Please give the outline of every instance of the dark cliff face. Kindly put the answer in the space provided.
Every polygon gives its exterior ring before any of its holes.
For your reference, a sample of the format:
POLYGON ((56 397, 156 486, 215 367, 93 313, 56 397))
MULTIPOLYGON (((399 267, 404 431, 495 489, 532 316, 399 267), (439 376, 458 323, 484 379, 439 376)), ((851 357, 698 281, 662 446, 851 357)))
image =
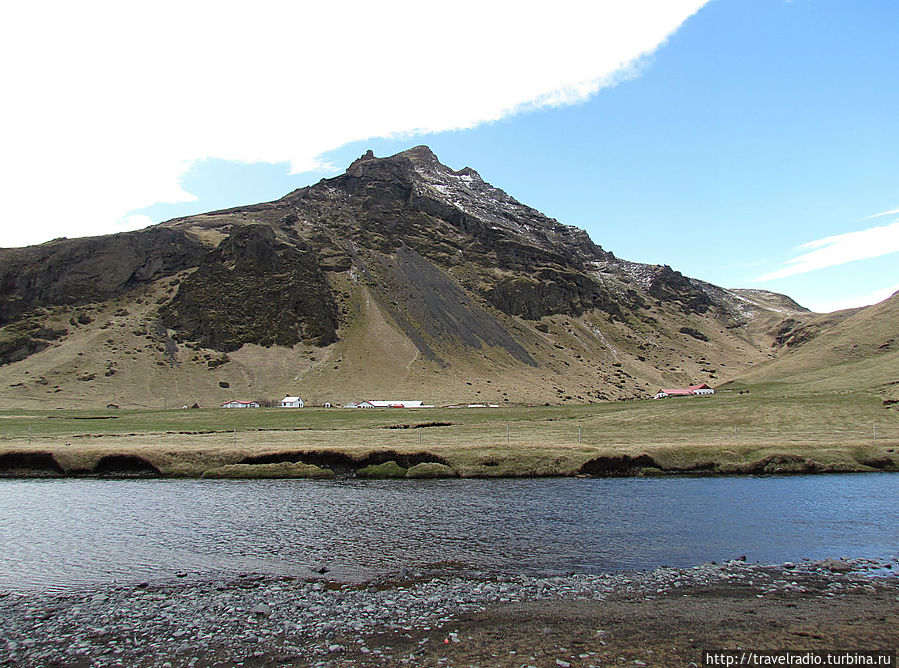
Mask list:
POLYGON ((578 316, 595 308, 617 317, 623 317, 622 305, 604 288, 588 276, 577 272, 544 267, 526 275, 501 280, 490 289, 487 296, 492 304, 506 313, 532 320, 536 320, 548 315, 559 314, 578 316))
POLYGON ((106 300, 120 296, 132 288, 195 266, 206 251, 200 242, 179 230, 156 226, 143 230, 100 237, 60 240, 25 248, 0 249, 0 325, 16 321, 37 307, 55 305, 73 305, 106 300))
POLYGON ((699 314, 707 312, 713 306, 710 296, 688 278, 666 265, 657 268, 648 289, 650 295, 661 301, 666 302, 676 303, 687 313, 691 312, 699 314))
POLYGON ((233 228, 227 239, 204 257, 197 271, 183 281, 173 300, 161 310, 164 324, 177 332, 178 337, 196 342, 205 347, 228 352, 238 349, 245 343, 292 346, 303 340, 321 346, 335 342, 338 323, 337 305, 314 253, 307 249, 276 242, 274 231, 264 224, 233 228))

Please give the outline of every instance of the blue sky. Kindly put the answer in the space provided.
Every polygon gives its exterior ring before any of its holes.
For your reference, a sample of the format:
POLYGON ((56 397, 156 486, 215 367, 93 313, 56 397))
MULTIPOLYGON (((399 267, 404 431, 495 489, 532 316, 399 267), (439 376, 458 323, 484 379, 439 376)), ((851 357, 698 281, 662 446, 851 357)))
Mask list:
MULTIPOLYGON (((418 144, 428 144, 449 167, 475 167, 486 180, 560 221, 587 229, 594 241, 624 259, 667 264, 688 275, 728 287, 756 287, 786 293, 804 305, 821 311, 873 301, 898 288, 899 212, 879 215, 899 209, 899 39, 899 4, 890 0, 715 0, 693 1, 643 44, 622 58, 631 64, 583 75, 607 77, 587 91, 569 92, 574 76, 560 101, 529 103, 525 93, 497 111, 478 112, 460 120, 418 122, 411 112, 405 128, 383 123, 391 137, 329 137, 329 146, 304 163, 291 154, 278 161, 276 150, 254 162, 252 152, 207 150, 181 164, 177 193, 120 213, 120 220, 157 222, 181 215, 280 197, 292 189, 334 175, 370 147, 378 155, 389 155, 418 144)), ((423 118, 439 105, 452 106, 456 98, 473 95, 463 78, 422 90, 431 104, 418 112, 423 118)), ((514 65, 487 54, 481 64, 463 47, 451 55, 466 68, 498 67, 494 87, 502 88, 514 65)), ((301 113, 285 142, 326 131, 303 123, 301 113)), ((379 100, 360 94, 352 113, 374 115, 379 100)), ((579 68, 581 53, 553 66, 579 68)), ((329 67, 326 61, 303 63, 301 70, 329 67)), ((373 68, 391 64, 375 59, 373 68)))

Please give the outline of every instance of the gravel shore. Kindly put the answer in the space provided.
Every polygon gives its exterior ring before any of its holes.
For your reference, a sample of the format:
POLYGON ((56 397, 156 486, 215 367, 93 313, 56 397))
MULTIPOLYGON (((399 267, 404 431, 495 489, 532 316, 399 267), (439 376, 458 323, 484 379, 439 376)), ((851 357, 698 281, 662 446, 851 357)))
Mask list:
POLYGON ((653 571, 537 578, 528 576, 481 577, 405 572, 363 583, 343 583, 323 579, 307 581, 250 574, 228 581, 131 586, 63 594, 0 592, 0 666, 255 666, 450 665, 509 666, 700 665, 701 649, 731 647, 747 642, 755 648, 895 649, 899 643, 899 565, 871 560, 838 560, 757 566, 736 560, 684 569, 662 568, 653 571))

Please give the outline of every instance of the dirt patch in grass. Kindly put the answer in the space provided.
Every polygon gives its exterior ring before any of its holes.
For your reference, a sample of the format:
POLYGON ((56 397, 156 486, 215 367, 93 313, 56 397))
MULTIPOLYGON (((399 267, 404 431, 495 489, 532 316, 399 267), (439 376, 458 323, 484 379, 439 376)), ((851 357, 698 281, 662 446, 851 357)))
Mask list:
POLYGON ((92 472, 99 475, 116 477, 120 476, 129 477, 157 477, 162 475, 161 471, 146 459, 135 455, 110 455, 100 458, 92 472))
POLYGON ((791 454, 777 454, 767 456, 756 461, 741 463, 726 463, 719 466, 719 471, 723 473, 750 474, 794 474, 822 472, 825 468, 823 464, 813 459, 791 454))
POLYGON ((606 477, 622 477, 639 475, 646 468, 661 468, 652 457, 644 454, 634 457, 626 455, 612 456, 603 456, 592 459, 582 465, 578 472, 583 475, 606 477))
POLYGON ((438 422, 424 422, 413 424, 398 424, 385 426, 384 429, 417 429, 433 427, 445 427, 455 425, 451 422, 438 422))
POLYGON ((301 462, 330 470, 339 475, 354 474, 363 468, 382 465, 390 461, 405 469, 424 463, 437 463, 447 465, 448 463, 444 458, 429 452, 402 453, 391 450, 377 451, 355 456, 339 451, 323 450, 313 451, 289 451, 246 457, 238 463, 243 464, 269 464, 289 462, 301 462))
POLYGON ((898 467, 896 461, 888 456, 887 455, 856 459, 862 465, 885 471, 896 471, 898 467))
POLYGON ((24 452, 14 451, 0 455, 0 476, 21 477, 65 475, 65 471, 55 458, 52 453, 39 451, 31 452, 24 452))

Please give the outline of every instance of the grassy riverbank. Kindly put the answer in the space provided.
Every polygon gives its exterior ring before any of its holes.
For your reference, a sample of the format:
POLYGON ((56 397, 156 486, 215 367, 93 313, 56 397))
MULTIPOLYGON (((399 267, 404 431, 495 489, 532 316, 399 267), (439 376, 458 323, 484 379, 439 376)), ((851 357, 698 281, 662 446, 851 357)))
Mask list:
MULTIPOLYGON (((869 391, 787 392, 776 384, 753 386, 750 393, 724 392, 708 397, 568 406, 401 410, 303 409, 104 410, 0 411, 0 474, 156 474, 175 476, 223 475, 231 469, 243 477, 277 477, 280 462, 302 462, 339 473, 394 461, 404 470, 426 462, 431 475, 488 476, 532 476, 589 474, 658 475, 667 472, 732 473, 768 473, 895 470, 899 467, 899 411, 883 407, 881 397, 869 391)), ((406 473, 390 466, 395 476, 406 473)))

